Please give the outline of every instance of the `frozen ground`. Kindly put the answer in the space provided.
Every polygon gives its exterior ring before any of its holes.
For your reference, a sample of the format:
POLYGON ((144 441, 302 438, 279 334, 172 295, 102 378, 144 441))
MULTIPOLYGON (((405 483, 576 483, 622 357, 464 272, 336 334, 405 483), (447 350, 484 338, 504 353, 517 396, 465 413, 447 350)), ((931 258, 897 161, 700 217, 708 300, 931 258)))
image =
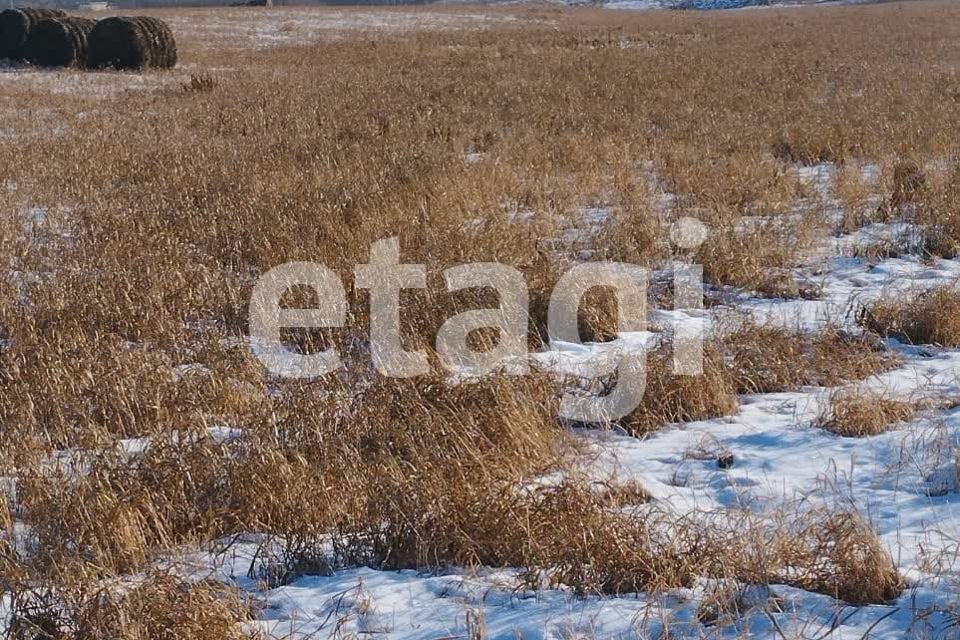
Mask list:
POLYGON ((438 10, 420 9, 397 11, 386 8, 338 9, 294 8, 255 9, 257 18, 252 21, 250 8, 219 10, 214 13, 202 10, 177 12, 163 15, 177 35, 203 48, 236 49, 265 48, 300 44, 336 38, 345 34, 365 32, 374 35, 380 33, 469 28, 476 29, 513 19, 509 16, 452 8, 438 10))
MULTIPOLYGON (((709 582, 664 594, 580 598, 565 590, 525 591, 510 570, 453 571, 442 575, 354 569, 305 578, 266 591, 245 576, 256 541, 234 544, 217 565, 218 575, 265 600, 266 606, 253 626, 275 637, 318 638, 450 639, 457 638, 526 639, 721 637, 840 639, 957 637, 957 593, 960 588, 960 489, 952 461, 960 442, 960 352, 907 346, 889 342, 904 357, 901 367, 862 383, 894 398, 925 399, 929 407, 914 420, 872 438, 842 438, 812 426, 831 391, 815 387, 798 392, 742 396, 740 413, 732 417, 670 426, 642 441, 617 431, 580 431, 592 451, 587 471, 598 480, 639 481, 661 505, 680 514, 721 514, 731 509, 763 513, 821 505, 860 511, 869 518, 910 586, 897 601, 878 606, 852 607, 823 596, 784 586, 748 590, 743 617, 727 625, 704 626, 695 619, 699 603, 718 585, 709 582), (715 462, 718 451, 733 452, 735 464, 721 471, 715 462)), ((960 276, 960 260, 941 260, 929 264, 913 258, 872 261, 849 257, 852 246, 898 230, 890 225, 876 225, 851 235, 826 239, 798 275, 819 281, 824 295, 818 300, 766 300, 747 296, 736 304, 710 309, 713 320, 732 313, 750 313, 763 320, 812 331, 828 322, 854 328, 850 307, 891 290, 905 291, 955 283, 960 276)), ((827 195, 830 166, 802 170, 799 177, 827 195)), ((569 351, 573 360, 612 348, 607 346, 569 351)), ((684 318, 681 310, 663 317, 684 318)))
MULTIPOLYGON (((783 7, 813 4, 868 4, 881 0, 609 0, 611 1, 598 3, 606 8, 632 10, 675 9, 702 10, 707 11, 767 7, 783 7)), ((595 4, 573 0, 563 4, 595 4)))

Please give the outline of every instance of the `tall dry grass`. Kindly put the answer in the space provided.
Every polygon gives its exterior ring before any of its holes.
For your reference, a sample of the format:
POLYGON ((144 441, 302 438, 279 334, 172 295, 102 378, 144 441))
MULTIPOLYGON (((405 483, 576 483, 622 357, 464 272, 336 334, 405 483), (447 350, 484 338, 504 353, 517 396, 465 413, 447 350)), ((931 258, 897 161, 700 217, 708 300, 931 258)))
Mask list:
MULTIPOLYGON (((960 15, 952 3, 921 2, 895 6, 702 14, 490 9, 516 19, 471 29, 351 36, 270 50, 240 49, 190 33, 181 41, 186 71, 129 84, 126 75, 54 76, 79 88, 62 92, 42 77, 4 87, 0 144, 0 259, 10 270, 0 283, 0 464, 20 485, 7 506, 0 579, 21 605, 22 629, 58 637, 156 637, 157 624, 183 638, 203 638, 203 632, 152 607, 211 611, 210 630, 246 615, 241 607, 208 608, 205 588, 156 577, 118 600, 103 585, 148 570, 169 553, 244 530, 282 540, 286 580, 311 567, 345 564, 431 568, 454 564, 511 565, 589 593, 673 587, 701 574, 785 581, 855 602, 878 602, 894 595, 900 580, 872 531, 853 515, 799 517, 790 526, 758 526, 731 547, 729 533, 697 524, 675 539, 658 533, 670 516, 617 507, 573 479, 548 488, 534 484, 548 472, 563 474, 577 449, 551 410, 557 394, 552 381, 496 379, 455 387, 438 376, 403 382, 372 379, 366 357, 367 295, 353 285, 353 266, 368 261, 370 242, 398 235, 404 261, 427 265, 430 288, 403 294, 404 339, 409 348, 428 346, 450 311, 491 304, 486 292, 443 293, 441 271, 460 262, 500 261, 520 268, 531 287, 531 344, 543 343, 545 299, 565 268, 581 260, 624 260, 658 269, 674 258, 700 258, 711 287, 776 296, 808 295, 794 277, 808 247, 826 232, 823 197, 798 177, 798 166, 824 161, 882 167, 885 210, 869 211, 863 185, 849 175, 842 189, 848 232, 880 216, 925 224, 930 254, 954 255, 957 241, 956 173, 895 170, 907 158, 953 163, 960 113, 955 104, 960 15), (350 298, 348 329, 289 337, 305 351, 336 343, 351 361, 343 378, 300 384, 269 378, 245 348, 247 302, 256 275, 292 259, 322 262, 342 276, 350 298), (700 219, 714 231, 706 245, 687 251, 670 245, 666 225, 685 215, 700 219), (222 441, 209 436, 211 426, 238 428, 240 434, 222 441), (128 452, 130 438, 150 439, 142 455, 128 452)), ((709 382, 660 376, 626 426, 646 435, 664 424, 735 413, 737 391, 772 391, 862 378, 886 367, 882 353, 838 335, 799 338, 754 330, 708 357, 709 382)), ((610 339, 612 311, 601 297, 581 316, 585 338, 610 339)), ((875 308, 873 329, 886 335, 908 335, 899 313, 880 323, 875 308)))

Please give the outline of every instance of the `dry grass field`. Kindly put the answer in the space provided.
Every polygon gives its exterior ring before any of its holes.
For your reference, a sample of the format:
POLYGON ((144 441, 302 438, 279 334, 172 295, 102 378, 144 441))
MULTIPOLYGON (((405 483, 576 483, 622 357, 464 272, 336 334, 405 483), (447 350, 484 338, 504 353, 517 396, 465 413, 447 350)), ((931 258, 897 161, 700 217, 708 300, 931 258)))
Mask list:
MULTIPOLYGON (((465 6, 424 9, 217 9, 150 12, 172 24, 181 60, 174 71, 139 74, 0 68, 0 410, 0 606, 7 637, 19 640, 290 638, 960 638, 960 292, 960 5, 923 1, 900 4, 706 13, 465 6), (401 312, 406 347, 430 349, 444 320, 460 310, 490 306, 482 290, 445 293, 442 270, 466 262, 500 262, 520 268, 530 288, 530 345, 541 365, 530 375, 459 384, 441 372, 406 380, 381 378, 369 366, 369 296, 353 282, 354 265, 368 262, 372 242, 397 236, 404 262, 426 264, 429 288, 403 292, 401 312), (651 350, 646 393, 633 415, 595 429, 563 423, 556 414, 562 378, 551 371, 545 302, 562 272, 581 261, 624 261, 650 268, 651 350), (308 353, 337 345, 347 366, 334 376, 302 381, 272 377, 249 352, 247 310, 256 276, 289 261, 321 262, 341 275, 348 295, 347 328, 286 333, 289 343, 308 353), (680 376, 669 369, 671 317, 707 319, 704 376, 680 376), (705 312, 675 304, 669 273, 677 261, 703 265, 705 312), (671 224, 687 216, 704 222, 711 234, 700 247, 680 248, 670 239, 671 224)), ((595 354, 621 344, 602 290, 582 308, 581 327, 595 354)))

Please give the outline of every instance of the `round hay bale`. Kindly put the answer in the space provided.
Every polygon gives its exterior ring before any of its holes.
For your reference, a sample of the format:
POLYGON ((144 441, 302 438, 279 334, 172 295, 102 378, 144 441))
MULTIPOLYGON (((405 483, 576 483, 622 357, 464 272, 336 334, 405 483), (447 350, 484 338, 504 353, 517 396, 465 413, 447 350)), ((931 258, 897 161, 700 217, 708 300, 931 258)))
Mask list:
POLYGON ((138 70, 148 68, 172 68, 177 63, 177 51, 174 37, 167 24, 157 18, 139 17, 113 17, 99 21, 89 35, 89 50, 88 63, 91 68, 104 68, 111 67, 123 70, 138 70))
POLYGON ((95 20, 76 17, 42 19, 33 29, 24 47, 26 60, 33 64, 46 67, 82 67, 86 65, 88 50, 88 36, 96 24, 95 20))
POLYGON ((168 25, 160 19, 149 17, 136 17, 132 19, 149 35, 152 45, 152 57, 151 66, 164 69, 172 68, 176 65, 178 53, 174 36, 168 25))
POLYGON ((55 9, 43 9, 24 8, 20 9, 10 9, 0 12, 0 59, 8 59, 15 62, 22 62, 25 57, 24 47, 33 28, 41 21, 48 18, 65 17, 65 12, 55 9))

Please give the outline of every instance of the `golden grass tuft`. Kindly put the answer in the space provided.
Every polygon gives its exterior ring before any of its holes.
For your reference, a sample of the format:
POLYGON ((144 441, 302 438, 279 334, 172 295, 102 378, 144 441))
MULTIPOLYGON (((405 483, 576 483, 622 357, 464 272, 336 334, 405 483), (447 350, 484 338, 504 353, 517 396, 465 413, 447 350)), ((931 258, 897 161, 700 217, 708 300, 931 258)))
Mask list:
POLYGON ((815 422, 816 426, 843 437, 863 437, 884 433, 897 423, 907 422, 914 417, 916 410, 915 403, 890 399, 881 393, 852 389, 842 389, 833 393, 829 400, 829 406, 815 422))
POLYGON ((852 233, 861 227, 873 221, 877 216, 877 212, 871 210, 868 204, 872 188, 863 175, 863 169, 859 164, 850 162, 836 168, 833 185, 833 193, 840 202, 842 207, 842 214, 837 231, 841 233, 852 233))
POLYGON ((869 523, 857 512, 814 509, 800 512, 776 512, 760 517, 754 514, 741 514, 741 518, 719 525, 712 523, 714 540, 723 549, 711 558, 720 565, 710 565, 709 573, 717 578, 738 580, 743 583, 757 585, 784 584, 831 596, 853 605, 882 604, 894 599, 903 591, 904 584, 895 562, 869 523))
POLYGON ((725 348, 732 357, 731 364, 739 393, 771 393, 795 391, 805 386, 834 386, 841 383, 859 380, 893 368, 901 361, 895 354, 887 350, 876 336, 853 334, 828 326, 813 334, 789 331, 777 326, 762 325, 749 321, 723 337, 725 348))
POLYGON ((960 347, 960 293, 952 286, 945 286, 910 296, 890 296, 882 298, 864 308, 860 313, 860 324, 871 331, 915 345, 928 344, 946 347, 960 347))
POLYGON ((120 585, 87 593, 79 582, 70 590, 54 591, 18 590, 13 593, 13 614, 9 629, 10 637, 16 640, 82 640, 88 638, 120 638, 126 640, 238 640, 254 637, 242 630, 240 623, 251 619, 251 606, 237 591, 214 581, 188 581, 165 572, 154 571, 144 576, 132 588, 120 585))
POLYGON ((800 296, 804 293, 794 276, 794 269, 800 266, 804 247, 809 245, 816 230, 816 223, 810 220, 792 221, 786 218, 775 218, 771 220, 759 221, 746 220, 746 227, 721 221, 722 227, 714 230, 709 239, 696 254, 696 259, 703 267, 704 278, 711 283, 736 287, 755 292, 765 296, 791 298, 800 296))
POLYGON ((622 420, 622 426, 634 435, 641 436, 655 431, 667 424, 703 420, 736 414, 739 408, 736 392, 736 381, 725 361, 721 350, 715 345, 709 344, 705 347, 702 376, 684 376, 673 373, 672 350, 668 345, 648 355, 646 373, 646 385, 640 406, 622 420))
POLYGON ((797 571, 790 583, 805 589, 829 595, 853 605, 878 604, 888 602, 896 598, 904 588, 904 583, 891 556, 863 517, 855 513, 832 513, 808 522, 798 533, 793 543, 797 546, 790 552, 792 568, 797 571))
POLYGON ((619 324, 618 307, 614 293, 611 289, 607 288, 596 287, 587 291, 578 310, 578 328, 581 339, 586 342, 605 342, 617 338, 619 324))

